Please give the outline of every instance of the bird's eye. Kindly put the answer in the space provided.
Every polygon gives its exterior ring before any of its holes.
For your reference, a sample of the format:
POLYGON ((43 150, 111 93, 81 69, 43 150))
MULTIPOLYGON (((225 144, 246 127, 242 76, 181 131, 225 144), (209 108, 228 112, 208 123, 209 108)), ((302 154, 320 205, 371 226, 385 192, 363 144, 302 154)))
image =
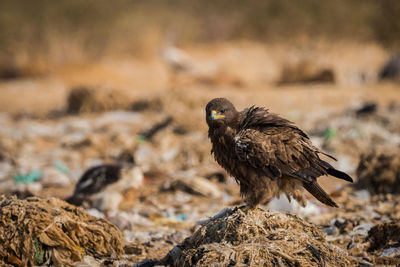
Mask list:
POLYGON ((222 114, 225 114, 226 110, 227 109, 223 109, 219 112, 222 114))

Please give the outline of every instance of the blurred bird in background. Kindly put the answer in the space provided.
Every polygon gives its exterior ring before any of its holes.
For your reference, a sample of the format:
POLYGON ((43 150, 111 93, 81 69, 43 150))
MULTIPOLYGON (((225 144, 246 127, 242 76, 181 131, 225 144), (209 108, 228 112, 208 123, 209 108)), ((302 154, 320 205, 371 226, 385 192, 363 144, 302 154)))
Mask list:
POLYGON ((105 164, 89 168, 81 177, 76 185, 73 195, 67 198, 66 201, 76 206, 85 205, 96 208, 102 211, 106 211, 117 210, 119 205, 123 199, 123 195, 126 190, 133 188, 137 188, 142 184, 143 178, 143 174, 139 167, 130 164, 118 163, 112 164, 105 164))

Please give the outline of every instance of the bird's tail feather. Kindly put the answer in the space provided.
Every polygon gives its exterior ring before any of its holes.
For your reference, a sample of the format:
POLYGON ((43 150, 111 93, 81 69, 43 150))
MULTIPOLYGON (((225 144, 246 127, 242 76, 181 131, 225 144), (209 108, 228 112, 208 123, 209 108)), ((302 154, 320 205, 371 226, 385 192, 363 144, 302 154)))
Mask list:
POLYGON ((317 182, 312 182, 310 183, 303 183, 304 188, 317 199, 321 202, 329 206, 334 207, 339 207, 318 184, 317 182))
POLYGON ((337 178, 348 181, 353 183, 353 179, 348 175, 345 173, 334 168, 329 168, 327 171, 327 173, 337 178))
POLYGON ((353 183, 353 179, 347 174, 343 172, 336 169, 330 164, 329 163, 322 160, 319 161, 327 168, 326 170, 328 174, 340 179, 348 181, 353 183))

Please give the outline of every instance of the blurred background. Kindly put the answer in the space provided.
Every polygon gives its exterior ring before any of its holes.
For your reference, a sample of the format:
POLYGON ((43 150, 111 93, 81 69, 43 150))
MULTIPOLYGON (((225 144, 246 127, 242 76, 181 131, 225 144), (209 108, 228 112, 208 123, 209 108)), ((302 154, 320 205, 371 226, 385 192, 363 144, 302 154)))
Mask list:
MULTIPOLYGON (((124 231, 126 238, 139 244, 151 242, 152 247, 130 256, 137 260, 149 257, 162 257, 173 245, 182 241, 196 221, 213 215, 224 207, 242 204, 238 187, 215 162, 211 155, 204 110, 206 103, 214 97, 227 97, 240 109, 253 105, 263 106, 293 121, 310 135, 314 144, 340 160, 331 163, 358 181, 356 187, 350 187, 330 177, 321 178, 321 184, 344 209, 330 210, 311 199, 310 209, 302 209, 292 203, 273 201, 268 208, 296 213, 324 227, 341 230, 330 233, 344 240, 355 227, 365 224, 370 227, 382 221, 400 218, 396 195, 400 190, 400 2, 396 0, 340 0, 334 1, 300 0, 296 1, 160 0, 137 1, 133 0, 58 0, 17 1, 1 0, 0 5, 0 194, 16 194, 21 198, 32 195, 64 197, 75 196, 74 187, 86 169, 108 163, 135 166, 134 179, 108 195, 110 204, 89 197, 106 189, 105 184, 89 194, 85 208, 97 217, 106 217, 124 231), (369 203, 375 213, 367 212, 365 203, 369 203), (332 223, 335 218, 343 221, 332 223)), ((348 252, 356 256, 362 252, 355 250, 348 252)), ((333 241, 345 246, 346 242, 333 241)))
MULTIPOLYGON (((174 87, 185 87, 187 91, 199 87, 225 87, 246 89, 268 89, 281 85, 319 81, 326 84, 348 88, 377 81, 379 77, 379 72, 385 63, 398 50, 400 25, 399 19, 400 5, 396 0, 378 1, 350 1, 342 0, 331 3, 321 3, 315 0, 292 1, 153 1, 29 1, 6 1, 0 2, 0 76, 3 80, 26 77, 53 78, 68 87, 80 84, 104 84, 127 89, 130 94, 147 94, 154 90, 164 92, 174 87)), ((46 112, 50 103, 37 105, 40 101, 36 99, 28 105, 12 101, 18 89, 11 89, 12 93, 2 89, 1 110, 46 112)), ((63 88, 51 91, 54 96, 52 108, 60 107, 63 88)), ((258 104, 271 105, 264 100, 258 104)), ((246 99, 243 104, 253 103, 246 99)), ((299 102, 307 102, 304 98, 299 102)))

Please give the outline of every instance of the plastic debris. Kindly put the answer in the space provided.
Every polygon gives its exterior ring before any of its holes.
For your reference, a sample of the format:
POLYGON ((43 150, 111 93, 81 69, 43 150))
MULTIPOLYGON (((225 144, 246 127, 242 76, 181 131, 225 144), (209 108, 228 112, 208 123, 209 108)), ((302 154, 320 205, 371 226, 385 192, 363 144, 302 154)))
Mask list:
POLYGON ((14 181, 17 183, 23 183, 27 184, 32 183, 36 181, 42 177, 43 176, 43 172, 38 170, 39 171, 34 171, 25 175, 18 175, 14 176, 14 181))
POLYGON ((62 161, 57 160, 57 161, 54 162, 54 167, 59 171, 64 174, 69 174, 69 170, 66 166, 62 161))

